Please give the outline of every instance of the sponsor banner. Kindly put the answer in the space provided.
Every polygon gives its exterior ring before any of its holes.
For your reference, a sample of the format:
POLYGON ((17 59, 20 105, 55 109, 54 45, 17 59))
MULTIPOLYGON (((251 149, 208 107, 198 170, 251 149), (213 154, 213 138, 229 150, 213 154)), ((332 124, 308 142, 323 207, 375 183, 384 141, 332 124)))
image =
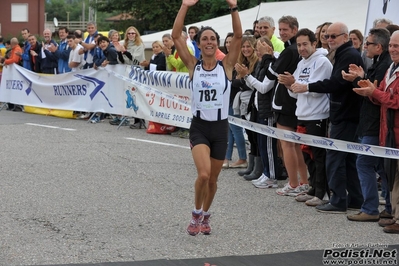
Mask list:
POLYGON ((122 115, 132 117, 139 117, 147 120, 164 124, 176 126, 184 128, 189 128, 192 119, 190 99, 191 92, 190 87, 190 82, 188 73, 180 73, 165 71, 147 71, 137 67, 131 66, 125 68, 124 72, 109 68, 105 68, 109 75, 123 81, 124 85, 123 89, 124 93, 124 97, 123 101, 125 104, 122 115))
POLYGON ((27 70, 14 64, 3 69, 3 76, 0 88, 0 101, 43 108, 69 110, 88 112, 100 112, 139 118, 180 127, 188 128, 191 122, 189 78, 187 73, 181 73, 157 71, 145 71, 139 68, 123 65, 108 66, 99 70, 90 69, 58 75, 42 75, 27 70))
MULTIPOLYGON (((189 128, 192 117, 190 109, 190 90, 188 74, 159 71, 145 71, 139 68, 122 65, 108 66, 104 69, 96 70, 90 69, 72 73, 53 75, 40 75, 24 69, 16 64, 4 68, 0 91, 0 102, 10 102, 23 105, 45 108, 93 112, 101 112, 139 118, 174 126, 189 128)), ((399 149, 395 149, 349 142, 283 130, 255 123, 229 116, 229 123, 266 135, 283 140, 334 150, 387 158, 399 159, 399 149)))
POLYGON ((255 132, 275 138, 287 141, 333 150, 373 156, 394 159, 399 159, 399 149, 387 148, 379 146, 368 145, 357 143, 344 141, 333 139, 294 132, 251 122, 246 120, 240 119, 235 117, 229 116, 229 123, 248 129, 255 132))

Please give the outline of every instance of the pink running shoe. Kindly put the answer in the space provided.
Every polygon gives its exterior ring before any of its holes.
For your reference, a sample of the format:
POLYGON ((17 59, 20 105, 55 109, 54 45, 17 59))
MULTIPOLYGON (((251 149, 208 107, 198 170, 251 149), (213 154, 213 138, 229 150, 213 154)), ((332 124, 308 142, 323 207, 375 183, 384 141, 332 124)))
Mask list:
POLYGON ((188 227, 187 228, 187 233, 190 235, 195 236, 200 233, 200 225, 202 218, 202 212, 198 214, 193 211, 192 214, 192 218, 188 227))
POLYGON ((203 216, 203 219, 200 225, 200 229, 201 233, 203 233, 205 235, 209 235, 211 233, 210 218, 210 214, 207 214, 203 216))

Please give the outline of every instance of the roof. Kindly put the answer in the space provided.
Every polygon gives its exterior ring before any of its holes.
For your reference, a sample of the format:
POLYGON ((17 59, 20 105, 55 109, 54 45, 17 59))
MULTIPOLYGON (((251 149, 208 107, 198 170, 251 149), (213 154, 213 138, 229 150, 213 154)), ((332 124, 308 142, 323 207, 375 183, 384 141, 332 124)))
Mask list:
POLYGON ((105 19, 105 21, 112 21, 110 22, 114 21, 129 20, 133 20, 134 18, 134 17, 127 13, 123 13, 119 14, 115 16, 110 17, 105 19))
MULTIPOLYGON (((280 2, 271 2, 261 3, 259 6, 239 12, 242 24, 243 31, 246 29, 252 29, 253 22, 256 20, 259 11, 259 18, 265 16, 270 16, 274 18, 276 26, 275 34, 279 37, 277 20, 284 15, 291 15, 297 17, 300 28, 308 28, 314 31, 317 26, 327 21, 336 22, 340 21, 346 24, 350 30, 357 29, 364 33, 365 28, 368 4, 368 0, 299 0, 300 1, 280 2)), ((193 25, 198 27, 205 26, 212 26, 218 32, 221 37, 221 44, 224 44, 224 39, 228 32, 232 32, 231 18, 230 14, 220 17, 187 25, 187 28, 193 25)), ((164 33, 171 33, 171 29, 151 34, 141 36, 146 47, 151 47, 152 41, 161 40, 164 33)))

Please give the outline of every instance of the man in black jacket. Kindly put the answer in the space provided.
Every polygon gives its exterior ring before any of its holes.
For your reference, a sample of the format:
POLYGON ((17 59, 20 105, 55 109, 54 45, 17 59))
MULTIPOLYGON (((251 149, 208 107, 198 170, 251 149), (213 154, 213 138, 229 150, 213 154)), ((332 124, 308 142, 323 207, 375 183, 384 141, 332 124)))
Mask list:
MULTIPOLYGON (((357 142, 356 131, 359 121, 360 109, 362 98, 352 90, 353 88, 352 82, 344 80, 341 72, 347 70, 350 64, 354 64, 363 67, 363 62, 360 53, 354 48, 348 38, 348 29, 346 25, 340 22, 330 25, 325 36, 331 50, 336 50, 335 59, 331 78, 306 85, 296 83, 291 86, 292 92, 299 93, 307 91, 311 92, 330 93, 330 119, 331 125, 330 138, 353 142, 357 142)), ((317 211, 328 213, 346 213, 348 208, 360 209, 363 199, 356 167, 356 154, 352 153, 342 152, 335 150, 327 150, 326 161, 326 166, 329 189, 334 193, 327 204, 316 206, 317 211)))
MULTIPOLYGON (((358 154, 356 164, 364 200, 361 210, 358 214, 350 215, 347 218, 352 221, 379 221, 379 197, 376 176, 375 172, 377 171, 383 181, 387 184, 386 174, 383 167, 383 159, 378 157, 370 156, 358 154)), ((345 80, 351 81, 354 87, 359 87, 357 84, 360 79, 368 79, 372 82, 377 81, 378 85, 383 79, 387 70, 392 62, 388 50, 390 36, 389 31, 383 28, 374 28, 370 30, 366 43, 367 49, 367 58, 373 58, 373 65, 368 69, 366 73, 359 66, 353 65, 349 65, 349 73, 343 71, 342 75, 345 80)), ((363 101, 361 107, 359 124, 357 129, 357 133, 359 137, 359 142, 366 145, 379 145, 380 109, 380 105, 376 105, 370 101, 368 97, 363 97, 363 101)), ((391 218, 391 204, 389 198, 389 189, 387 194, 386 208, 380 215, 385 218, 391 218)))

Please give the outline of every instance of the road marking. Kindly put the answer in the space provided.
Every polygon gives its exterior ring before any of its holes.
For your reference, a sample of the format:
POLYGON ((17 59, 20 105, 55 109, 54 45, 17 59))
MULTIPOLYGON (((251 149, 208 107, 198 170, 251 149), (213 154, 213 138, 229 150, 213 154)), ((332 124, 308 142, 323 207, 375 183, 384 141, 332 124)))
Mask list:
POLYGON ((142 139, 132 138, 125 138, 125 139, 137 141, 150 143, 162 145, 174 147, 188 149, 190 149, 190 147, 186 146, 179 145, 167 143, 159 142, 155 141, 151 141, 142 139))
POLYGON ((46 125, 40 124, 30 123, 26 123, 24 124, 33 126, 42 127, 55 129, 58 129, 68 131, 76 131, 76 129, 69 128, 65 128, 53 126, 46 125))

